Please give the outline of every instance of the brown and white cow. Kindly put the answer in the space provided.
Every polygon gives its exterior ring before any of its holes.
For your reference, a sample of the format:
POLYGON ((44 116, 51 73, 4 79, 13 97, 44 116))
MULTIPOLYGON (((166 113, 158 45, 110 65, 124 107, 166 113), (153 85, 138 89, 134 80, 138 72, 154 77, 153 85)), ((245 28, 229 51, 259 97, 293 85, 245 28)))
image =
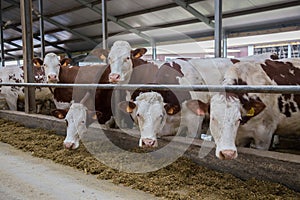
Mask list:
MULTIPOLYGON (((224 78, 224 75, 228 68, 231 67, 234 63, 242 61, 257 62, 261 63, 268 59, 278 59, 277 55, 273 53, 267 53, 263 54, 255 55, 232 59, 226 58, 218 58, 196 59, 191 59, 187 62, 194 67, 191 67, 182 61, 181 65, 183 65, 182 70, 183 76, 178 78, 180 85, 221 85, 224 78)), ((198 92, 192 91, 190 92, 192 99, 183 104, 183 112, 184 112, 183 116, 184 123, 188 128, 189 135, 198 137, 197 131, 202 129, 202 124, 205 117, 209 118, 208 114, 210 101, 212 94, 209 92, 198 92), (195 121, 199 121, 199 125, 195 125, 195 121), (192 111, 193 113, 189 112, 192 111)))
MULTIPOLYGON (((71 148, 74 149, 78 148, 79 144, 80 136, 85 133, 88 127, 92 122, 98 120, 99 124, 103 124, 110 119, 112 115, 111 104, 111 98, 113 90, 109 89, 105 89, 97 88, 99 89, 85 88, 73 88, 73 93, 72 102, 71 106, 66 115, 65 119, 67 123, 67 135, 64 141, 64 146, 69 149, 71 148)), ((110 72, 109 66, 103 65, 92 65, 90 66, 85 66, 80 68, 75 78, 74 83, 89 84, 105 84, 109 83, 108 80, 108 76, 110 72)))
MULTIPOLYGON (((236 146, 244 146, 249 145, 254 148, 267 150, 270 146, 273 133, 280 135, 295 134, 300 136, 300 128, 299 121, 300 113, 299 109, 300 103, 300 94, 275 94, 253 93, 219 93, 212 96, 211 103, 210 118, 211 116, 210 127, 211 133, 214 138, 216 145, 216 156, 221 159, 235 159, 238 155, 236 146)), ((228 69, 225 75, 223 85, 300 85, 300 59, 284 59, 276 61, 267 60, 263 63, 243 62, 237 63, 228 69)))
MULTIPOLYGON (((132 49, 130 45, 127 41, 116 41, 111 48, 111 49, 108 55, 108 64, 110 65, 111 71, 110 75, 109 76, 109 81, 112 83, 128 83, 131 77, 131 74, 133 70, 134 66, 134 61, 139 58, 145 54, 147 50, 144 48, 140 48, 133 50, 132 49)), ((135 66, 139 65, 140 64, 136 63, 135 66)))
POLYGON ((150 83, 155 84, 179 84, 176 77, 183 76, 175 61, 171 63, 166 63, 161 66, 156 65, 155 63, 146 61, 139 58, 133 60, 133 67, 129 83, 132 84, 137 84, 137 89, 132 93, 130 102, 122 102, 118 105, 123 111, 129 113, 139 128, 141 135, 139 146, 147 146, 154 147, 158 145, 156 138, 165 135, 175 135, 177 132, 180 124, 181 114, 181 103, 190 98, 189 92, 181 91, 172 91, 168 89, 162 91, 156 90, 144 90, 138 88, 138 84, 146 84, 150 83), (149 112, 155 110, 155 113, 149 112))
MULTIPOLYGON (((24 91, 24 87, 10 86, 2 86, 0 89, 0 96, 6 99, 6 101, 10 110, 17 110, 17 104, 18 100, 22 102, 25 97, 24 91)), ((53 59, 46 59, 48 54, 46 54, 44 63, 40 58, 34 58, 33 61, 34 78, 36 83, 45 83, 47 79, 45 73, 44 68, 40 65, 44 64, 44 66, 50 66, 48 67, 53 68, 58 67, 59 63, 55 62, 59 58, 54 54, 57 57, 53 57, 53 59)), ((24 83, 24 71, 23 67, 14 66, 16 67, 4 67, 0 69, 0 82, 24 83)), ((43 102, 52 100, 52 95, 49 89, 44 87, 42 88, 36 88, 35 97, 38 102, 43 102)), ((37 112, 39 112, 39 108, 38 106, 37 112)))
MULTIPOLYGON (((192 60, 178 59, 174 60, 168 63, 165 63, 158 67, 159 69, 156 76, 156 80, 151 83, 162 84, 179 84, 183 85, 204 84, 221 84, 224 75, 229 66, 231 66, 233 61, 226 58, 222 58, 218 59, 190 59, 192 60)), ((140 66, 155 65, 154 63, 144 61, 141 59, 137 59, 146 52, 144 48, 140 49, 132 50, 128 42, 124 41, 115 42, 109 55, 109 63, 111 64, 112 72, 110 75, 110 81, 116 83, 120 82, 123 83, 148 83, 141 79, 132 78, 132 73, 139 69, 140 66), (137 61, 139 61, 140 65, 136 65, 137 61), (141 64, 142 60, 144 63, 141 64)), ((201 129, 204 117, 208 110, 210 95, 204 92, 198 93, 191 92, 191 94, 195 100, 186 102, 183 106, 183 108, 189 107, 189 109, 183 109, 182 112, 184 115, 182 118, 182 124, 188 127, 188 135, 192 137, 196 136, 198 129, 201 129), (207 107, 205 110, 197 109, 199 105, 207 107), (193 109, 194 113, 188 111, 193 109)), ((178 127, 180 123, 180 118, 178 121, 178 114, 167 118, 164 128, 170 134, 176 133, 178 131, 174 131, 174 127, 178 127)), ((176 99, 179 99, 180 104, 185 100, 190 99, 190 96, 188 92, 176 92, 176 99)), ((251 57, 241 58, 241 60, 262 60, 270 57, 270 54, 266 55, 252 56, 251 57)), ((141 73, 136 77, 152 76, 147 70, 147 67, 143 68, 140 68, 141 73)), ((173 100, 170 95, 162 94, 164 102, 168 103, 173 100)), ((140 129, 144 129, 141 126, 140 129)), ((152 138, 156 138, 153 135, 152 138)))

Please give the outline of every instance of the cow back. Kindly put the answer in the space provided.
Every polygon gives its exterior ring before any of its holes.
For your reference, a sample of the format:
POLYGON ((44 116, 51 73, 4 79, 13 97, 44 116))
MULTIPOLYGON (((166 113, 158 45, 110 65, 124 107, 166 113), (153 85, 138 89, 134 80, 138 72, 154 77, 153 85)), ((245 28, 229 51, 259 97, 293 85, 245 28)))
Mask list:
MULTIPOLYGON (((183 74, 181 70, 181 66, 175 62, 171 62, 173 63, 166 63, 161 66, 158 71, 155 78, 155 83, 163 85, 167 85, 170 84, 175 85, 179 85, 179 83, 177 77, 183 77, 183 74)), ((166 91, 160 91, 160 92, 164 99, 166 103, 170 103, 175 104, 179 103, 180 104, 186 100, 191 99, 191 97, 189 91, 168 90, 166 91)))

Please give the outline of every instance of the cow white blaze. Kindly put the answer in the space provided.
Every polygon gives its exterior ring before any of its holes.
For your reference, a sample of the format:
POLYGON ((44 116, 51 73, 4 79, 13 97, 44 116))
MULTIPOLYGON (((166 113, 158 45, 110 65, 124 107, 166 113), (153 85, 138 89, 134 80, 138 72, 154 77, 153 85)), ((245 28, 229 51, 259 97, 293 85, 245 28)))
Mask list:
POLYGON ((136 60, 143 56, 146 53, 147 49, 143 48, 138 48, 134 50, 132 50, 130 44, 126 41, 115 41, 113 45, 108 56, 108 64, 110 65, 111 71, 110 75, 109 76, 109 82, 114 83, 128 83, 131 77, 134 65, 134 60, 136 60))
POLYGON ((60 62, 58 56, 54 53, 49 53, 45 55, 43 66, 45 71, 45 75, 48 83, 55 83, 59 82, 59 76, 60 66, 60 62))
POLYGON ((111 69, 111 72, 109 76, 109 81, 113 83, 122 82, 128 82, 130 78, 132 72, 133 64, 131 58, 131 47, 129 43, 125 41, 115 41, 113 45, 108 56, 108 61, 110 65, 111 69))
POLYGON ((146 92, 140 94, 136 99, 136 101, 128 103, 129 102, 121 102, 119 106, 126 112, 130 113, 133 119, 138 126, 140 131, 141 136, 140 138, 139 145, 140 147, 144 145, 150 147, 156 147, 158 144, 157 140, 157 136, 164 126, 166 121, 167 115, 166 111, 164 108, 164 104, 162 96, 156 92, 146 92))
POLYGON ((67 135, 64 141, 64 146, 68 149, 75 149, 79 147, 79 144, 80 136, 87 131, 87 126, 86 122, 87 118, 87 111, 88 111, 87 107, 80 103, 73 103, 70 108, 65 118, 67 125, 67 135))
POLYGON ((211 101, 210 122, 210 130, 213 137, 215 141, 216 147, 216 156, 221 159, 233 159, 237 157, 237 150, 235 145, 235 141, 238 128, 240 124, 241 115, 240 110, 240 102, 236 97, 231 97, 225 98, 227 97, 221 94, 217 94, 212 97, 211 101))

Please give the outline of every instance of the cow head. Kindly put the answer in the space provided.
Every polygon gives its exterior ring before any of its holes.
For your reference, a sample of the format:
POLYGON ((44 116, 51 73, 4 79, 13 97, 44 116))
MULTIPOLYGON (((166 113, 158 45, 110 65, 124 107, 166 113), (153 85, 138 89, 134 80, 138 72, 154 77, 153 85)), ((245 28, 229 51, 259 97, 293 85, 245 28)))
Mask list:
POLYGON ((93 121, 97 120, 98 116, 102 114, 96 111, 89 111, 85 105, 81 103, 72 103, 72 104, 65 118, 66 123, 67 127, 67 135, 63 143, 64 143, 65 148, 70 149, 77 149, 79 146, 80 135, 81 137, 85 132, 86 134, 87 128, 93 121))
POLYGON ((213 96, 211 100, 210 119, 210 130, 216 144, 216 156, 223 160, 229 160, 237 158, 237 149, 235 143, 239 126, 246 122, 244 120, 249 120, 257 115, 265 108, 265 104, 258 99, 251 99, 248 101, 246 103, 239 99, 238 95, 221 93, 213 96))
POLYGON ((163 97, 159 93, 155 92, 146 92, 140 94, 136 99, 136 101, 132 102, 128 102, 124 101, 119 103, 119 108, 125 112, 130 114, 133 119, 138 126, 141 134, 141 137, 139 143, 140 148, 144 145, 148 147, 157 147, 158 145, 157 138, 157 134, 161 131, 164 126, 166 121, 167 115, 175 115, 178 111, 178 107, 163 103, 163 97))
POLYGON ((59 73, 61 64, 60 63, 58 56, 54 53, 47 53, 44 59, 43 65, 46 77, 48 83, 55 83, 59 82, 59 73))
POLYGON ((124 41, 115 41, 108 55, 108 64, 110 64, 111 72, 109 76, 109 82, 114 83, 128 83, 133 69, 133 59, 137 59, 139 58, 145 54, 147 50, 145 48, 135 49, 137 50, 132 50, 130 45, 128 42, 124 41))
POLYGON ((79 147, 79 143, 80 137, 78 137, 87 131, 87 129, 86 122, 88 109, 82 104, 78 103, 73 103, 70 108, 65 118, 66 123, 67 127, 67 134, 64 143, 65 148, 70 149, 75 149, 79 147))

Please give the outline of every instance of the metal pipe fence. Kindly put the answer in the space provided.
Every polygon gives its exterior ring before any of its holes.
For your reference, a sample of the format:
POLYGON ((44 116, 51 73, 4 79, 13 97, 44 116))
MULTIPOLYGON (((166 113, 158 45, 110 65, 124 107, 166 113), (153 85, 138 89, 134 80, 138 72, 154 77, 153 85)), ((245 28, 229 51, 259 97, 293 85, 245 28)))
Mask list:
POLYGON ((0 86, 31 87, 45 87, 68 88, 75 88, 75 87, 79 88, 94 89, 98 88, 105 89, 130 90, 134 90, 138 88, 148 90, 172 90, 187 91, 185 90, 191 91, 214 92, 230 92, 245 93, 243 92, 252 93, 274 93, 287 94, 291 93, 296 94, 300 94, 300 86, 296 85, 167 85, 145 84, 77 84, 41 83, 17 83, 1 82, 0 86))

